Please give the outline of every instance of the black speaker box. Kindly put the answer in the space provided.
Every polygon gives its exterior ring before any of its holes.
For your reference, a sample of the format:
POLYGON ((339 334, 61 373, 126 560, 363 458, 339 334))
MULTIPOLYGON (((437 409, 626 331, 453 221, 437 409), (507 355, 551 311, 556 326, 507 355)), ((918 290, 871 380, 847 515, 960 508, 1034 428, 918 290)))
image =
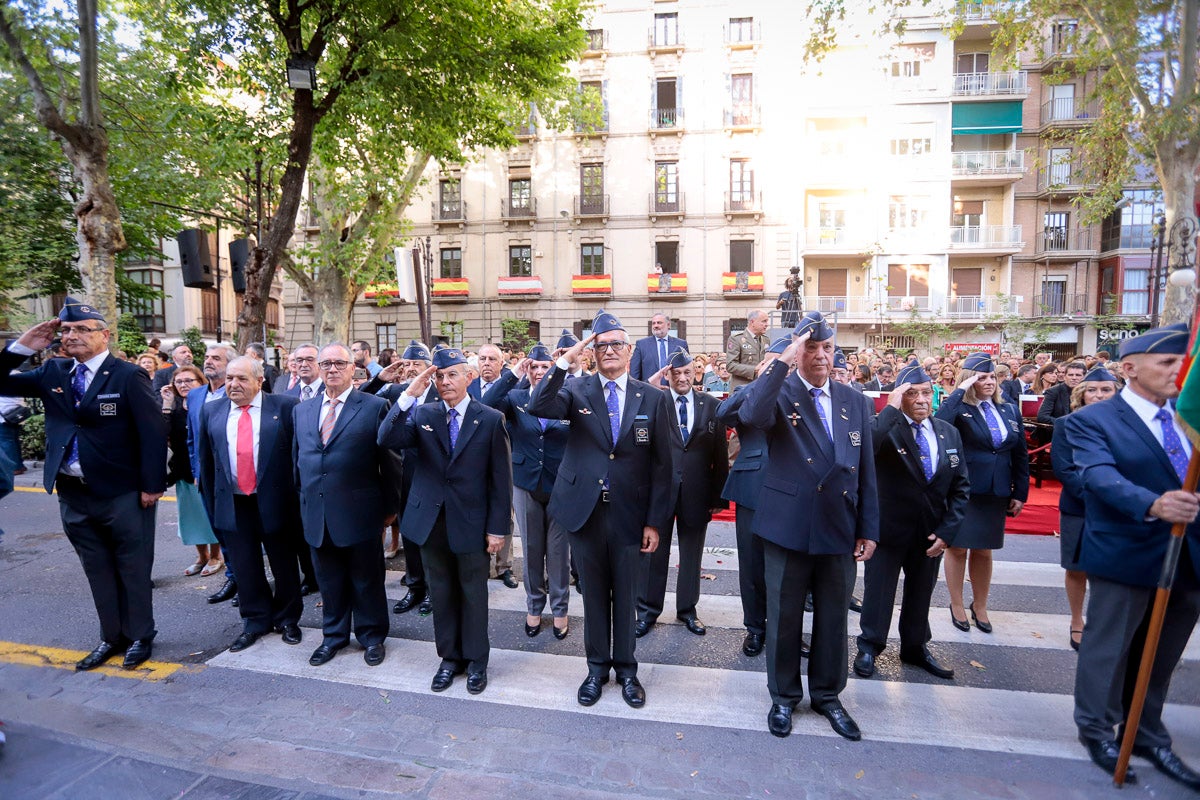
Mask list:
POLYGON ((251 240, 246 238, 232 240, 228 245, 231 267, 231 276, 234 292, 243 294, 246 290, 246 278, 245 267, 249 259, 251 251, 251 240))
POLYGON ((185 229, 177 235, 182 274, 185 287, 192 288, 212 288, 215 284, 215 273, 209 247, 208 237, 198 229, 185 229))

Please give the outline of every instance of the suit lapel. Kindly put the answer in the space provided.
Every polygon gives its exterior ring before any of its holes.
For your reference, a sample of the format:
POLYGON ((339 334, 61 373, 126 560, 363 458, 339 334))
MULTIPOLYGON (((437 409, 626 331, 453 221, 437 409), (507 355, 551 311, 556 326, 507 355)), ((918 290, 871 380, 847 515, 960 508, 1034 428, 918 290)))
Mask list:
MULTIPOLYGON (((214 443, 214 454, 225 467, 226 473, 236 482, 236 476, 233 471, 233 466, 230 462, 227 432, 227 427, 232 404, 228 402, 214 401, 220 403, 222 407, 214 413, 211 422, 210 428, 214 443)), ((200 413, 203 414, 205 406, 201 405, 200 413)), ((204 398, 208 396, 206 391, 204 398)))
POLYGON ((113 364, 115 363, 115 358, 110 354, 101 364, 87 390, 80 405, 82 406, 90 403, 105 385, 108 381, 111 374, 113 364))
POLYGON ((437 442, 447 456, 451 455, 449 444, 449 434, 447 418, 447 410, 439 398, 436 402, 431 400, 428 404, 432 411, 425 414, 433 421, 429 423, 432 428, 437 442))
MULTIPOLYGON (((892 430, 892 439, 897 448, 903 462, 919 483, 925 484, 924 470, 920 460, 920 453, 913 433, 906 420, 902 415, 900 424, 892 430)), ((939 446, 939 455, 945 449, 939 446)))
POLYGON ((1119 413, 1123 416, 1127 427, 1133 430, 1156 456, 1168 475, 1176 475, 1175 470, 1163 446, 1155 437, 1148 427, 1138 415, 1118 393, 1109 402, 1115 403, 1119 413))
POLYGON ((633 418, 641 407, 643 394, 645 390, 641 388, 636 388, 632 380, 627 380, 624 407, 621 416, 618 440, 624 437, 632 427, 633 418))
MULTIPOLYGON (((474 400, 469 403, 460 425, 460 429, 453 452, 449 455, 452 462, 462 451, 479 426, 478 421, 481 411, 482 403, 474 400)), ((448 442, 448 427, 447 429, 447 444, 448 442)))
POLYGON ((829 437, 821 423, 815 402, 798 376, 794 374, 786 379, 784 393, 785 401, 791 408, 791 413, 798 413, 802 423, 794 427, 803 429, 826 460, 831 460, 834 456, 834 449, 829 437))
POLYGON ((609 421, 604 389, 599 375, 593 375, 586 379, 588 383, 585 391, 586 398, 596 420, 596 424, 602 428, 603 439, 609 443, 610 447, 614 445, 611 432, 611 425, 609 421))
POLYGON ((850 442, 849 431, 850 420, 848 406, 844 399, 838 397, 838 393, 834 389, 835 384, 831 381, 827 381, 826 390, 830 392, 832 420, 830 420, 832 429, 835 458, 839 463, 849 463, 847 449, 852 447, 850 442))

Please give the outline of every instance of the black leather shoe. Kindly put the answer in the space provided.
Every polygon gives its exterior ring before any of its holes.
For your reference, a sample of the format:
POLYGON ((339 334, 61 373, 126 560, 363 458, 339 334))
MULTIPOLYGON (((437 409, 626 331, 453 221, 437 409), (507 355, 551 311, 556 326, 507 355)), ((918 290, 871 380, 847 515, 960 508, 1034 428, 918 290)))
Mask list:
POLYGON ((235 608, 240 607, 240 596, 236 594, 230 601, 231 606, 235 608))
POLYGON ((793 710, 790 706, 779 704, 773 704, 768 713, 767 718, 768 730, 773 735, 782 738, 789 736, 792 730, 792 714, 793 710))
POLYGON ((418 612, 420 616, 428 616, 432 614, 433 608, 432 599, 427 595, 421 602, 418 608, 418 612))
POLYGON ((569 631, 569 626, 561 628, 554 626, 553 629, 553 634, 557 640, 562 640, 568 637, 569 631))
POLYGON ((207 602, 211 604, 215 604, 227 601, 233 598, 237 592, 237 583, 231 578, 227 578, 221 588, 207 598, 207 602))
POLYGON ((232 653, 240 652, 250 647, 260 638, 261 634, 257 633, 244 632, 237 637, 228 649, 232 653))
POLYGON ((344 645, 333 646, 322 643, 313 653, 309 660, 310 665, 315 666, 320 666, 329 662, 344 645))
POLYGON ((466 689, 470 694, 477 695, 483 692, 487 686, 487 673, 484 671, 467 675, 466 689))
POLYGON ((860 600, 852 595, 849 602, 849 610, 856 613, 862 613, 862 604, 860 600))
POLYGON ((684 623, 688 630, 695 635, 702 636, 706 634, 706 626, 693 614, 688 616, 680 616, 676 619, 684 623))
POLYGON ((125 656, 122 664, 123 668, 131 670, 150 659, 152 652, 152 637, 133 641, 125 652, 125 656))
POLYGON ((367 665, 372 667, 377 666, 383 662, 386 654, 386 649, 384 643, 378 643, 366 647, 364 654, 364 660, 367 665))
POLYGON ((1151 747, 1134 745, 1133 754, 1150 761, 1163 774, 1195 791, 1200 791, 1200 775, 1186 764, 1174 753, 1170 747, 1151 747))
POLYGON ((511 589, 517 588, 519 584, 511 569, 503 571, 498 577, 503 582, 505 586, 511 589))
POLYGON ((861 733, 856 723, 844 708, 840 702, 835 700, 820 707, 812 706, 813 710, 826 717, 830 724, 832 729, 841 736, 852 741, 860 741, 861 733))
POLYGON ((308 596, 319 592, 319 587, 315 582, 309 581, 305 581, 301 584, 300 591, 301 596, 308 596))
POLYGON ((758 655, 763 651, 764 645, 764 635, 750 632, 745 635, 742 647, 742 652, 749 657, 754 657, 758 655))
POLYGON ((114 644, 103 640, 97 647, 75 665, 76 671, 86 671, 98 667, 112 657, 125 651, 128 645, 123 642, 114 644))
POLYGON ((872 676, 875 672, 875 655, 867 651, 860 649, 853 663, 854 672, 861 677, 868 678, 872 676))
MULTIPOLYGON (((1085 747, 1092 761, 1103 770, 1110 775, 1114 772, 1119 759, 1120 749, 1119 744, 1114 740, 1098 740, 1085 738, 1081 734, 1080 741, 1085 747)), ((1129 784, 1137 784, 1137 778, 1131 766, 1126 773, 1125 782, 1129 784)))
MULTIPOLYGON (((934 676, 945 679, 953 679, 955 670, 944 667, 927 651, 922 653, 909 655, 901 652, 900 658, 901 662, 907 664, 919 667, 925 670, 934 676)), ((855 663, 857 672, 857 660, 855 663)))
POLYGON ((431 690, 435 692, 441 692, 446 690, 452 685, 454 678, 458 673, 456 670, 444 667, 438 669, 431 683, 431 690))
POLYGON ((954 616, 953 610, 951 608, 950 612, 953 626, 957 629, 964 632, 969 632, 971 628, 970 621, 966 619, 960 620, 954 616))
POLYGON ((580 705, 587 707, 594 705, 600 699, 602 692, 602 686, 608 682, 608 677, 593 676, 589 675, 582 683, 577 692, 577 699, 580 705))
POLYGON ((405 613, 419 606, 426 597, 426 592, 423 590, 417 590, 409 589, 405 596, 394 605, 393 609, 393 613, 400 614, 405 613))
POLYGON ((640 708, 644 706, 646 698, 645 691, 639 680, 635 677, 619 678, 617 679, 622 689, 622 696, 625 702, 632 708, 640 708))
POLYGON ((638 619, 635 624, 634 632, 636 638, 642 638, 648 633, 653 624, 653 623, 642 619, 638 619))
POLYGON ((811 653, 811 648, 809 644, 802 641, 800 648, 800 657, 806 659, 810 657, 811 653))
POLYGON ((981 622, 977 617, 972 604, 968 608, 972 620, 980 631, 984 633, 989 634, 993 632, 993 625, 989 622, 981 622))
POLYGON ((302 639, 302 633, 299 624, 291 623, 283 625, 281 631, 282 639, 285 644, 294 645, 301 643, 302 639))
POLYGON ((525 632, 528 637, 532 638, 537 636, 542 628, 542 623, 540 619, 537 625, 533 625, 525 624, 525 632))

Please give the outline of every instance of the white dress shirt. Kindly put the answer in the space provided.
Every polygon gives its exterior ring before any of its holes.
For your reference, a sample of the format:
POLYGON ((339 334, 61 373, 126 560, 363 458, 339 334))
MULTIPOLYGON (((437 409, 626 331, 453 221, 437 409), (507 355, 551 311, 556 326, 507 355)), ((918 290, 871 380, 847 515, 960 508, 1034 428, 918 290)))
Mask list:
POLYGON ((237 449, 239 424, 244 413, 249 413, 253 432, 253 456, 255 473, 257 470, 257 459, 260 435, 262 400, 262 393, 258 392, 249 405, 249 412, 243 411, 241 407, 231 402, 229 414, 226 425, 227 449, 230 468, 230 474, 234 481, 234 493, 241 493, 237 485, 238 465, 238 456, 237 449))
MULTIPOLYGON (((84 378, 84 394, 88 391, 101 366, 108 356, 110 351, 105 350, 83 363, 88 370, 84 378)), ((79 478, 84 478, 81 460, 70 464, 64 459, 60 469, 60 473, 79 478)), ((71 373, 73 378, 75 370, 79 368, 80 362, 76 361, 71 373)))
POLYGON ((687 409, 687 417, 686 428, 690 437, 694 428, 695 416, 695 400, 693 391, 681 395, 677 393, 672 388, 670 391, 676 419, 676 426, 679 427, 679 400, 683 398, 687 409))
MULTIPOLYGON (((1127 385, 1121 391, 1121 398, 1126 401, 1147 427, 1158 443, 1163 447, 1163 433, 1161 423, 1155 418, 1161 407, 1139 395, 1127 385)), ((1173 408, 1168 404, 1165 408, 1173 413, 1171 422, 1182 445, 1185 457, 1190 459, 1192 448, 1190 440, 1184 433, 1174 416, 1173 408)))
MULTIPOLYGON (((937 468, 939 453, 937 437, 933 429, 932 418, 928 418, 920 424, 920 429, 928 445, 931 458, 931 463, 935 472, 937 468)), ((911 433, 911 426, 915 421, 902 412, 911 433)))
MULTIPOLYGON (((319 377, 311 383, 306 385, 312 389, 312 398, 317 397, 323 390, 323 382, 319 377)), ((299 384, 300 388, 300 395, 301 401, 305 399, 304 394, 304 390, 306 386, 301 380, 299 384)))
MULTIPOLYGON (((345 406, 347 400, 351 392, 354 391, 353 385, 337 396, 338 404, 333 409, 335 426, 345 406)), ((326 417, 329 413, 331 408, 331 399, 326 395, 322 395, 322 406, 318 421, 318 433, 322 428, 326 417)))

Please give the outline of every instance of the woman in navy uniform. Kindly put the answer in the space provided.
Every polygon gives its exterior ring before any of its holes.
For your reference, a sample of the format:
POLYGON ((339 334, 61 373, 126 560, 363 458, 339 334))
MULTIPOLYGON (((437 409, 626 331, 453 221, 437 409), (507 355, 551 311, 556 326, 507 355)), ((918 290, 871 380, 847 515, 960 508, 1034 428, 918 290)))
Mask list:
MULTIPOLYGON (((1079 547, 1084 521, 1084 507, 1081 477, 1074 465, 1074 450, 1064 431, 1067 414, 1054 420, 1054 433, 1051 454, 1053 472, 1063 485, 1060 497, 1060 562, 1065 571, 1065 586, 1071 613, 1069 641, 1071 648, 1078 651, 1083 629, 1083 608, 1086 592, 1086 574, 1078 564, 1079 547)), ((1116 394, 1116 377, 1104 367, 1097 367, 1089 372, 1079 384, 1071 390, 1070 413, 1086 405, 1109 399, 1116 394)))
POLYGON ((962 363, 959 387, 944 399, 935 416, 956 426, 962 438, 971 486, 971 496, 960 532, 945 555, 945 572, 953 625, 961 631, 970 631, 967 609, 981 632, 991 633, 993 628, 986 612, 992 574, 992 551, 1003 547, 1005 520, 1019 514, 1028 496, 1029 471, 1028 454, 1019 408, 1003 400, 994 372, 994 362, 987 353, 977 352, 967 356, 962 363), (965 573, 969 568, 974 601, 964 610, 963 586, 965 573))

